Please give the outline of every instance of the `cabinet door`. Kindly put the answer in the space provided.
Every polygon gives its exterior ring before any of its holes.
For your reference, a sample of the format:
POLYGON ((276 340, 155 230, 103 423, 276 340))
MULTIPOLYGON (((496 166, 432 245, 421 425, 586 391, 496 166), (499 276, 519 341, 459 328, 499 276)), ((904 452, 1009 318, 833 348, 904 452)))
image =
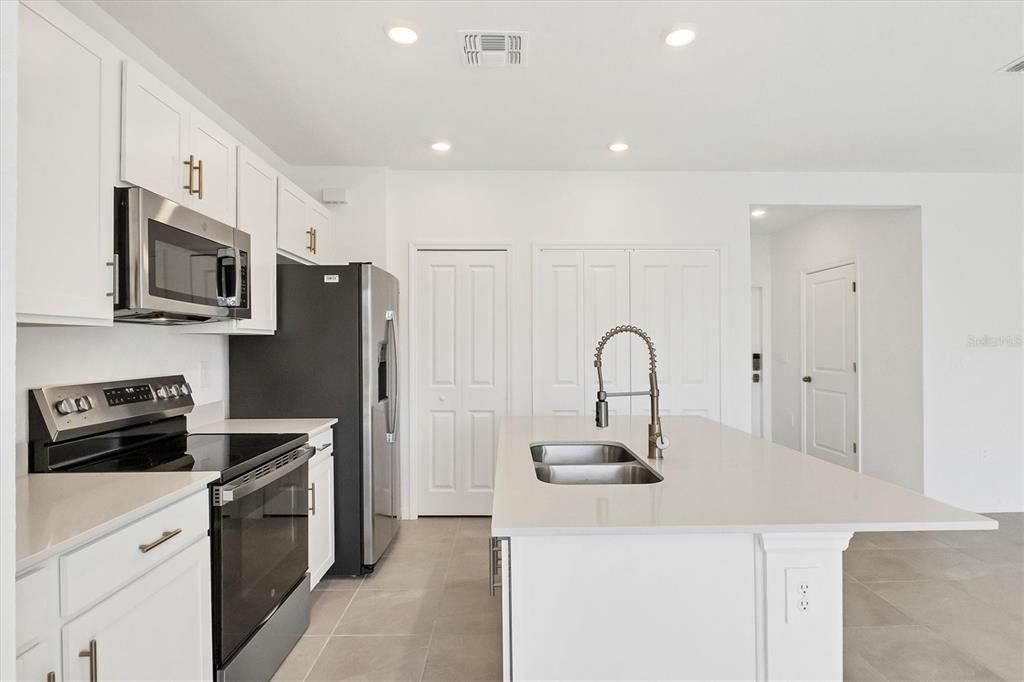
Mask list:
POLYGON ((278 249, 292 255, 305 260, 313 259, 312 239, 307 218, 307 194, 284 177, 278 176, 278 221, 277 232, 278 249))
POLYGON ((60 653, 59 646, 52 639, 45 639, 16 657, 16 677, 19 682, 50 682, 49 674, 53 674, 53 682, 61 678, 60 653))
POLYGON ((193 177, 194 188, 200 192, 188 193, 188 205, 195 210, 226 224, 236 226, 237 185, 236 180, 238 142, 222 129, 196 110, 190 112, 187 154, 194 155, 197 164, 203 164, 193 177))
POLYGON ((239 147, 237 183, 237 227, 251 235, 250 274, 250 299, 252 318, 238 321, 238 329, 256 332, 261 331, 272 333, 276 328, 276 276, 277 210, 276 171, 249 150, 239 147))
POLYGON ((189 176, 188 159, 188 143, 190 105, 173 91, 134 63, 125 62, 123 84, 122 137, 121 177, 126 182, 143 187, 179 203, 185 203, 189 176))
POLYGON ((319 264, 334 264, 335 260, 333 252, 334 243, 329 210, 311 198, 307 206, 307 218, 310 228, 314 230, 314 251, 312 259, 319 264))
POLYGON ((309 564, 312 588, 319 582, 334 562, 334 464, 332 455, 328 455, 319 463, 310 469, 311 500, 309 526, 309 564))
POLYGON ((210 546, 208 538, 204 538, 166 561, 68 624, 63 629, 63 668, 66 680, 90 680, 90 658, 81 656, 79 652, 89 651, 91 642, 95 642, 95 663, 99 680, 212 680, 212 660, 210 546))
POLYGON ((112 46, 59 5, 32 4, 19 6, 19 112, 18 141, 17 310, 19 322, 100 325, 112 323, 113 187, 117 180, 117 144, 120 77, 120 57, 112 46))
POLYGON ((589 413, 593 403, 585 410, 585 389, 588 379, 588 371, 593 374, 592 353, 586 354, 584 350, 586 346, 583 311, 584 299, 584 253, 578 250, 545 250, 538 254, 534 270, 533 313, 533 415, 577 415, 589 413))

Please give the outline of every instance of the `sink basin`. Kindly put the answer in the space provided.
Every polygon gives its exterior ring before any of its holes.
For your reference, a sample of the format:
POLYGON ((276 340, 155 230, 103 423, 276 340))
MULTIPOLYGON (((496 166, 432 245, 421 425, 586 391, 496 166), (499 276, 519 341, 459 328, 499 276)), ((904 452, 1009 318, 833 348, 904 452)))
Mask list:
POLYGON ((594 464, 535 464, 535 471, 537 478, 545 483, 569 485, 646 484, 663 481, 663 477, 639 462, 626 463, 594 464))
POLYGON ((628 450, 621 445, 606 443, 582 443, 557 442, 553 443, 540 443, 530 446, 533 462, 544 464, 559 465, 574 465, 636 462, 637 458, 628 450))

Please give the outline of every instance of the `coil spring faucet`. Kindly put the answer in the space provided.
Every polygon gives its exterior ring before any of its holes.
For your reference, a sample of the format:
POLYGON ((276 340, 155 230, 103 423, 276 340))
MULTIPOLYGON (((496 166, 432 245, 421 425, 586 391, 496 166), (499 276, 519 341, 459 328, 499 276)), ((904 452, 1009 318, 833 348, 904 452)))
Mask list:
POLYGON ((597 369, 598 385, 596 408, 596 426, 603 428, 608 426, 609 418, 607 398, 649 395, 651 400, 651 422, 648 428, 648 458, 663 458, 662 451, 668 447, 668 441, 663 435, 659 409, 659 392, 656 369, 656 350, 650 337, 644 330, 632 325, 619 325, 608 330, 602 337, 596 346, 594 365, 597 369), (646 343, 649 354, 649 391, 623 392, 615 392, 609 393, 604 390, 602 367, 602 356, 604 348, 609 340, 620 333, 631 333, 637 335, 646 343))

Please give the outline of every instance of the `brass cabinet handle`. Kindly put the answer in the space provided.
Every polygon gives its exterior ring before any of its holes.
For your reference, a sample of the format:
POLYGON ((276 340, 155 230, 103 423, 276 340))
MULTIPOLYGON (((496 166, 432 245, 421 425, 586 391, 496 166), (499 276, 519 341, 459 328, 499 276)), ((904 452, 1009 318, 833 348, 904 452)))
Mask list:
POLYGON ((314 252, 314 247, 313 236, 314 232, 313 228, 308 228, 305 232, 308 238, 306 247, 309 252, 314 252))
POLYGON ((313 253, 316 254, 317 252, 317 230, 314 228, 312 228, 313 246, 313 253))
POLYGON ((90 659, 89 664, 89 678, 90 682, 98 682, 98 668, 97 645, 97 641, 94 639, 90 641, 88 649, 80 651, 79 657, 90 659))
POLYGON ((193 177, 195 166, 195 162, 194 155, 190 155, 188 159, 183 162, 188 170, 188 184, 182 186, 184 189, 188 190, 189 194, 194 194, 193 183, 193 177))
POLYGON ((178 528, 171 531, 164 531, 161 535, 161 537, 149 543, 139 545, 138 547, 141 552, 145 554, 176 536, 182 532, 182 528, 178 528))
POLYGON ((316 515, 316 492, 315 481, 310 486, 309 490, 311 493, 311 506, 309 511, 312 515, 316 515))
POLYGON ((48 671, 46 678, 46 682, 56 682, 56 675, 55 671, 50 671, 49 673, 48 671))
POLYGON ((197 193, 200 200, 204 200, 204 169, 203 160, 199 159, 197 167, 198 173, 198 191, 197 193))

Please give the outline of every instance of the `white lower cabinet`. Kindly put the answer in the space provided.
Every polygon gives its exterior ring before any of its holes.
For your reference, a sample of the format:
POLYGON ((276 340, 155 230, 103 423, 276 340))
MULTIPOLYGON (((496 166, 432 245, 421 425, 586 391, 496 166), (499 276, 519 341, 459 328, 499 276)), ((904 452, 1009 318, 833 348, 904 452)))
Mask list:
POLYGON ((212 659, 210 557, 209 538, 203 538, 66 625, 62 630, 64 679, 94 682, 101 680, 212 680, 212 659))
POLYGON ((319 450, 310 461, 309 469, 310 499, 309 534, 309 568, 311 588, 316 586, 335 561, 334 488, 333 429, 311 438, 310 443, 319 450))
POLYGON ((16 634, 18 680, 54 682, 58 680, 107 681, 116 680, 213 680, 211 569, 209 526, 209 492, 204 489, 122 526, 101 537, 23 570, 16 580, 17 615, 16 634))

